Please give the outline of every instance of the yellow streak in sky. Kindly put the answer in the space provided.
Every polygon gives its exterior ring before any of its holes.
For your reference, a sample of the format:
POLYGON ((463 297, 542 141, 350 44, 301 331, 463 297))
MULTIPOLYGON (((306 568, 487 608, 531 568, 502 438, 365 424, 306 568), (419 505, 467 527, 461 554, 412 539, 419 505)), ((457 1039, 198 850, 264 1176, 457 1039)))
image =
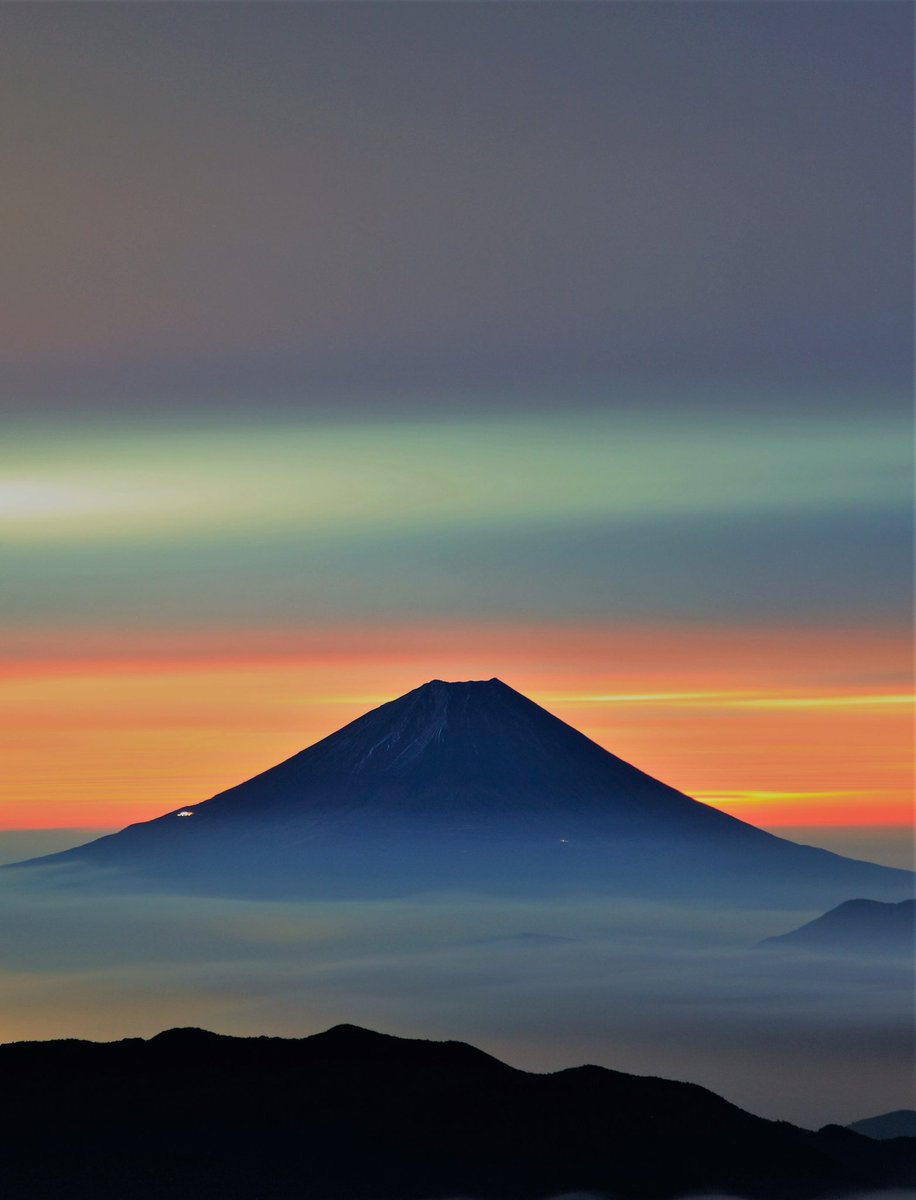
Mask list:
POLYGON ((852 797, 871 796, 873 792, 862 789, 838 789, 829 791, 787 791, 765 790, 741 790, 709 792, 696 792, 694 798, 713 805, 720 802, 737 803, 757 803, 761 801, 781 801, 790 802, 828 799, 832 800, 842 797, 852 797))
POLYGON ((734 701, 737 706, 764 709, 794 709, 851 708, 894 705, 912 705, 916 700, 916 696, 905 694, 871 694, 825 697, 754 697, 734 701))
POLYGON ((765 710, 815 709, 910 705, 916 704, 916 696, 909 694, 888 694, 882 693, 830 696, 770 696, 728 691, 698 691, 694 692, 672 692, 597 694, 573 694, 557 693, 542 697, 547 702, 577 704, 632 704, 643 703, 700 705, 718 708, 745 708, 765 710))

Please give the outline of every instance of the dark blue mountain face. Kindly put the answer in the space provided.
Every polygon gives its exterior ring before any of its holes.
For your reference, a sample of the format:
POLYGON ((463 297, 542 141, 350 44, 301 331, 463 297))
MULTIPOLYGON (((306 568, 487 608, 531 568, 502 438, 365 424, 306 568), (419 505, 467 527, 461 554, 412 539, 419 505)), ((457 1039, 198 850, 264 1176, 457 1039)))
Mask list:
POLYGON ((688 894, 750 901, 836 903, 853 889, 896 899, 912 893, 912 875, 783 841, 686 796, 629 765, 498 680, 453 683, 436 680, 374 710, 276 767, 189 810, 178 810, 81 847, 33 863, 103 868, 110 883, 238 895, 395 895, 437 888, 467 888, 533 894, 581 890, 665 897, 688 894))
POLYGON ((378 708, 285 762, 196 808, 195 817, 222 820, 257 811, 265 820, 307 816, 317 822, 347 822, 358 816, 363 823, 416 829, 493 828, 505 825, 547 824, 559 834, 577 823, 605 825, 609 830, 644 829, 648 826, 717 829, 741 824, 671 789, 622 761, 499 680, 447 684, 436 680, 378 708))
POLYGON ((846 1128, 872 1139, 882 1141, 904 1137, 916 1139, 916 1110, 897 1110, 850 1123, 846 1128))
POLYGON ((771 949, 794 949, 833 952, 845 954, 911 956, 916 948, 916 900, 906 900, 895 904, 866 899, 854 899, 847 901, 812 921, 790 932, 766 939, 760 946, 771 949))

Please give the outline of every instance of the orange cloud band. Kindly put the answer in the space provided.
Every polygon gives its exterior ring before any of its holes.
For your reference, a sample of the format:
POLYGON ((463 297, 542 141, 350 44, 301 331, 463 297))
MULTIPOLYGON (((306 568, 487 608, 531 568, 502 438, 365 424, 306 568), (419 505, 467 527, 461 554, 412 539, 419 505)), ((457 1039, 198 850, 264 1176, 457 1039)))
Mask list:
POLYGON ((42 631, 6 647, 9 666, 0 693, 6 783, 0 827, 118 826, 205 798, 294 753, 367 710, 433 677, 484 678, 498 675, 623 758, 705 802, 761 825, 905 825, 912 822, 912 714, 906 676, 907 632, 689 627, 441 624, 412 626, 346 626, 284 631, 212 630, 205 633, 42 631))

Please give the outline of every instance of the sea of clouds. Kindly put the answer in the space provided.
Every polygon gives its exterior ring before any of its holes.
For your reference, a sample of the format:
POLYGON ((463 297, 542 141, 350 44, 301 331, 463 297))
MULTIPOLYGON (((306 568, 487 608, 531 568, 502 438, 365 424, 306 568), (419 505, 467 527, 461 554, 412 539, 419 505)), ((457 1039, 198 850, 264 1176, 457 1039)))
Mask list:
POLYGON ((698 1082, 754 1113, 815 1128, 828 1122, 846 1123, 892 1109, 912 1107, 913 979, 911 961, 764 951, 756 947, 761 938, 792 929, 815 914, 676 906, 596 898, 519 900, 447 893, 381 901, 263 902, 172 896, 94 894, 0 872, 0 1041, 78 1037, 100 1040, 152 1035, 167 1027, 197 1026, 228 1034, 301 1037, 345 1021, 400 1036, 466 1041, 520 1068, 546 1072, 589 1062, 619 1070, 698 1082))

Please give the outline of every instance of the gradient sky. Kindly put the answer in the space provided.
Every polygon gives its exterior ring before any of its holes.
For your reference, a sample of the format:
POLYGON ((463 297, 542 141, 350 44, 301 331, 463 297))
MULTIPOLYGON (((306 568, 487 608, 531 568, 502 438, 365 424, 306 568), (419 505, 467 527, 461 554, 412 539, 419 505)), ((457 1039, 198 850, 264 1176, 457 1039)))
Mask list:
POLYGON ((912 818, 912 7, 909 3, 735 4, 5 4, 0 9, 4 260, 0 373, 5 409, 0 496, 4 678, 0 688, 5 775, 0 828, 119 826, 213 794, 426 679, 500 676, 650 773, 767 827, 907 826, 912 818))

